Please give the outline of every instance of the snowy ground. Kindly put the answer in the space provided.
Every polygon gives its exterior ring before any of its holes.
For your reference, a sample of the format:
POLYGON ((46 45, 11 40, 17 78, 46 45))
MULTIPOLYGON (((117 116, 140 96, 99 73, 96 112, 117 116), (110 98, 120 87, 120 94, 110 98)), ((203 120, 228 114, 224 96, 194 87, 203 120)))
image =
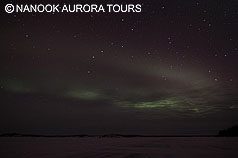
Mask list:
POLYGON ((189 138, 182 137, 176 138, 128 138, 25 138, 8 138, 0 138, 0 158, 102 158, 106 157, 111 158, 177 158, 238 158, 238 138, 207 138, 203 137, 189 138))

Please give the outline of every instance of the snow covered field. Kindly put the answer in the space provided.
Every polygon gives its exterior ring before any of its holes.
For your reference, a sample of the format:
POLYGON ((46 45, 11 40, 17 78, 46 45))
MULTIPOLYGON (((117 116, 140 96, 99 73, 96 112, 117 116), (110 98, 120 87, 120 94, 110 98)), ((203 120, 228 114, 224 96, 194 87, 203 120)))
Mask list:
POLYGON ((214 138, 198 137, 194 138, 184 137, 142 138, 94 138, 96 137, 88 138, 50 138, 10 137, 0 138, 0 158, 105 158, 103 157, 113 158, 182 158, 238 158, 238 138, 214 138))

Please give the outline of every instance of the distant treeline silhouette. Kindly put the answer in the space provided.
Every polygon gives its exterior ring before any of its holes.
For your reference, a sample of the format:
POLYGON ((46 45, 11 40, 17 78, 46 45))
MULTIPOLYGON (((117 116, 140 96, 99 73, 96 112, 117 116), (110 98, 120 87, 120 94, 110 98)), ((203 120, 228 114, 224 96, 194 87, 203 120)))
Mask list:
POLYGON ((12 133, 2 133, 4 134, 0 134, 0 137, 92 137, 105 138, 103 137, 116 138, 125 137, 129 138, 140 137, 214 137, 217 135, 131 135, 117 134, 113 134, 97 135, 88 135, 84 134, 78 135, 42 135, 28 134, 12 133))
POLYGON ((238 135, 238 126, 237 125, 230 128, 222 130, 219 131, 218 136, 225 137, 237 137, 238 135))
POLYGON ((99 138, 104 137, 218 137, 238 137, 238 127, 237 125, 233 126, 233 127, 222 130, 219 131, 217 135, 132 135, 114 134, 96 135, 78 134, 80 135, 41 135, 29 134, 11 133, 6 133, 0 134, 0 137, 101 137, 99 138))

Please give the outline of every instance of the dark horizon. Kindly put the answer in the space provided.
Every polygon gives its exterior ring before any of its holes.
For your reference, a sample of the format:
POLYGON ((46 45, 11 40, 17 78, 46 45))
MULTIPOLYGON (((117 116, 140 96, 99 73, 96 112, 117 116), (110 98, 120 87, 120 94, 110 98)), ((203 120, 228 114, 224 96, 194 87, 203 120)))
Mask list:
MULTIPOLYGON (((38 134, 14 133, 0 133, 0 137, 47 137, 51 138, 58 137, 113 137, 111 138, 116 137, 220 137, 218 133, 211 135, 177 135, 150 135, 132 134, 122 134, 118 133, 102 134, 90 134, 92 135, 86 134, 76 134, 72 135, 68 134, 58 135, 50 135, 38 134)), ((233 137, 238 137, 236 136, 230 136, 233 137)), ((227 136, 223 136, 221 137, 225 137, 227 136)))

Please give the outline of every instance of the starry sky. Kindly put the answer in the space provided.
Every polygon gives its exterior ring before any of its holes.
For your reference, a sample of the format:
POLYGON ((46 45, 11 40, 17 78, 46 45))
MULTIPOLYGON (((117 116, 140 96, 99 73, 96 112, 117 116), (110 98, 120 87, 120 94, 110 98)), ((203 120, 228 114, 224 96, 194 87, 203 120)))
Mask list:
MULTIPOLYGON (((108 3, 131 4, 142 4, 142 13, 19 13, 7 14, 1 6, 1 13, 0 38, 1 42, 0 61, 0 133, 13 132, 39 134, 106 134, 110 133, 133 134, 177 135, 200 134, 215 134, 221 129, 237 124, 238 120, 238 38, 238 3, 234 0, 221 1, 209 0, 135 0, 121 1, 111 0, 83 1, 71 0, 71 4, 88 3, 104 4, 108 3)), ((51 1, 47 3, 57 3, 57 1, 51 1)), ((12 5, 18 2, 12 0, 12 5)), ((29 1, 18 1, 22 3, 29 1)))

